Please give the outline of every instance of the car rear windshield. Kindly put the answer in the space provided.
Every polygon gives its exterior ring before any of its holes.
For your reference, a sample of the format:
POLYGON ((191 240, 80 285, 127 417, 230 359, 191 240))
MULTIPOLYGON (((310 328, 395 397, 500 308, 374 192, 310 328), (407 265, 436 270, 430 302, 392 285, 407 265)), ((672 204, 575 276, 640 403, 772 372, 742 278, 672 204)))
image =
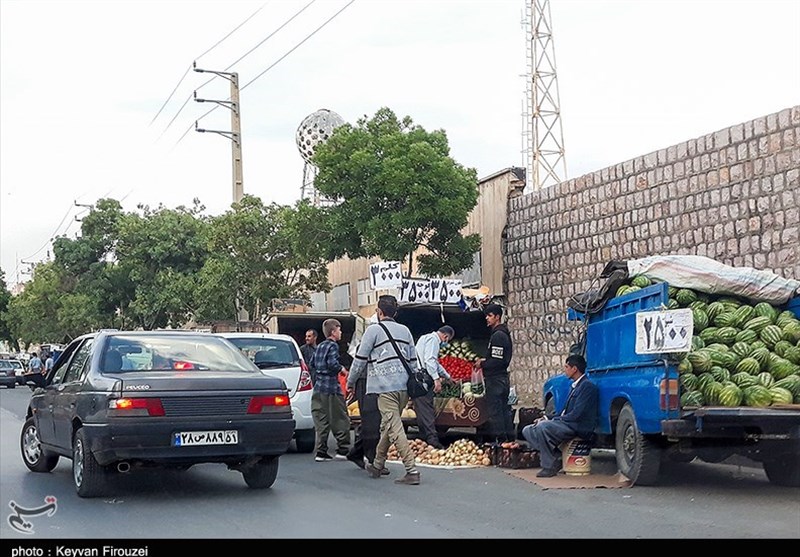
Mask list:
POLYGON ((222 340, 211 335, 184 336, 180 335, 115 335, 106 343, 100 369, 105 372, 148 371, 255 371, 254 365, 238 351, 222 340))
POLYGON ((236 346, 260 369, 266 369, 282 367, 300 366, 300 358, 295 344, 291 341, 279 339, 261 338, 229 338, 227 339, 236 346))

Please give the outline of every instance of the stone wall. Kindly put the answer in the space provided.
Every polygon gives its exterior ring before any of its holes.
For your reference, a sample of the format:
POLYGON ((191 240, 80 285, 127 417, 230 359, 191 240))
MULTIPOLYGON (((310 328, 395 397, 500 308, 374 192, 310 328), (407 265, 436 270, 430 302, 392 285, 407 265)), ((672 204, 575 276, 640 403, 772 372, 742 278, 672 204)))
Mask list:
POLYGON ((510 200, 504 260, 509 325, 516 346, 510 373, 522 405, 540 405, 543 381, 562 370, 565 354, 578 336, 577 324, 566 320, 566 300, 572 295, 599 286, 596 278, 608 261, 632 259, 653 255, 680 254, 704 255, 730 265, 770 270, 785 277, 800 279, 800 106, 739 124, 510 200))

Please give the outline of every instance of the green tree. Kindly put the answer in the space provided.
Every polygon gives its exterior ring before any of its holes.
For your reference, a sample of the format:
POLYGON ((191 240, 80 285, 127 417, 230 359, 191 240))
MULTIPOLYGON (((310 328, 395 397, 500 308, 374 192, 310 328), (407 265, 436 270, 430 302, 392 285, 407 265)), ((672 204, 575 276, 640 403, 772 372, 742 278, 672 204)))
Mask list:
POLYGON ((336 201, 335 205, 320 210, 320 218, 326 218, 329 233, 328 254, 332 259, 346 255, 352 258, 379 256, 387 260, 408 260, 408 275, 413 275, 414 252, 422 248, 418 261, 421 273, 431 276, 449 276, 472 265, 474 253, 481 247, 478 234, 463 236, 460 231, 466 226, 468 216, 477 203, 478 193, 476 172, 452 160, 446 133, 442 130, 429 132, 406 117, 401 120, 388 108, 380 108, 372 119, 361 118, 355 126, 346 124, 336 129, 330 138, 316 149, 314 161, 320 170, 314 184, 320 193, 336 201))
POLYGON ((89 307, 73 306, 83 314, 90 312, 95 314, 97 320, 93 327, 126 328, 125 311, 135 295, 135 289, 133 284, 117 264, 116 247, 118 243, 122 224, 130 215, 124 213, 119 202, 113 199, 99 199, 89 214, 83 218, 81 225, 81 235, 75 239, 60 237, 54 241, 55 262, 63 269, 63 275, 66 287, 89 307))
POLYGON ((179 327, 192 318, 195 312, 195 294, 199 281, 199 273, 208 257, 207 244, 208 220, 201 215, 204 208, 196 198, 191 208, 180 206, 175 209, 168 209, 162 206, 152 209, 147 206, 140 206, 141 214, 129 214, 120 222, 118 239, 115 248, 116 267, 109 279, 113 284, 122 285, 133 284, 133 295, 126 307, 119 307, 132 326, 148 330, 167 326, 179 327))
POLYGON ((26 345, 33 343, 50 342, 64 342, 95 328, 99 318, 92 303, 85 303, 80 306, 80 311, 76 311, 75 293, 68 285, 60 267, 55 261, 37 264, 34 269, 32 280, 26 283, 24 290, 17 296, 13 297, 9 305, 9 312, 12 334, 26 345))
POLYGON ((12 349, 16 351, 20 349, 17 339, 13 335, 10 326, 8 310, 11 298, 11 294, 7 288, 4 271, 0 270, 0 342, 5 341, 9 344, 12 349))
POLYGON ((245 195, 241 201, 233 204, 230 210, 212 220, 209 232, 209 257, 201 271, 197 294, 197 320, 235 319, 240 308, 247 311, 252 320, 266 313, 272 298, 308 298, 310 292, 330 289, 327 279, 327 262, 324 245, 326 238, 321 230, 317 212, 306 202, 300 202, 293 207, 276 204, 265 205, 258 197, 245 195))

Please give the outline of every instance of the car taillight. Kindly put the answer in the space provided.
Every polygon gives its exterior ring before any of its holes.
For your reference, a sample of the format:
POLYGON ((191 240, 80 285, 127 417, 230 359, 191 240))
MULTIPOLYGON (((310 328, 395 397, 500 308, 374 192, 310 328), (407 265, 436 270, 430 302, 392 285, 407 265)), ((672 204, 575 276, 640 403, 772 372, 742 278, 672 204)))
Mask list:
POLYGON ((273 395, 271 396, 254 396, 250 401, 247 412, 249 414, 257 414, 261 413, 270 407, 290 406, 289 397, 285 395, 273 395))
POLYGON ((660 384, 660 408, 662 411, 669 410, 676 410, 680 408, 680 402, 678 380, 672 379, 668 380, 662 380, 660 384))
POLYGON ((194 365, 190 362, 182 361, 176 361, 173 365, 173 369, 178 370, 192 370, 194 369, 194 365))
POLYGON ((313 386, 309 369, 304 360, 301 360, 300 364, 301 370, 297 391, 307 391, 313 389, 313 386))
POLYGON ((115 416, 164 416, 165 412, 160 399, 156 398, 121 398, 109 400, 109 414, 115 416))

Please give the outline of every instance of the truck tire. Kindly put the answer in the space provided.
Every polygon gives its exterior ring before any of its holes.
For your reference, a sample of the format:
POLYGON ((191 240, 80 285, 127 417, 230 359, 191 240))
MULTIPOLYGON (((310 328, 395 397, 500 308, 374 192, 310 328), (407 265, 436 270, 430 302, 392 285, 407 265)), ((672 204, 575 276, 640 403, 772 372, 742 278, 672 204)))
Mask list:
POLYGON ((616 461, 619 471, 635 484, 642 485, 653 485, 656 481, 659 472, 661 459, 661 449, 653 442, 640 432, 637 425, 635 414, 630 404, 626 403, 620 412, 616 427, 615 444, 616 461))
POLYGON ((772 460, 767 460, 763 462, 763 467, 770 482, 777 485, 792 487, 800 487, 800 456, 786 454, 772 460))

